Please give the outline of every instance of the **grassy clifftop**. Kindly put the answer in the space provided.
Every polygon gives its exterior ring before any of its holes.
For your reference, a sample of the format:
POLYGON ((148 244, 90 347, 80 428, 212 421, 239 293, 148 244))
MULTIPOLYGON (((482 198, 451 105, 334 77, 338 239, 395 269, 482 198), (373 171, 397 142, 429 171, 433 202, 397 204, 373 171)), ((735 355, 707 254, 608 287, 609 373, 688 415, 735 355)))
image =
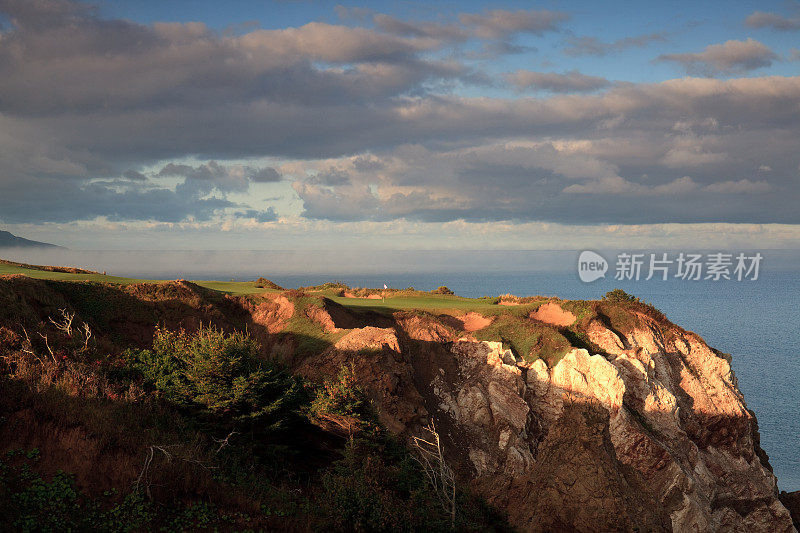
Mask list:
MULTIPOLYGON (((385 361, 374 373, 392 389, 398 360, 441 357, 448 344, 460 339, 500 341, 522 361, 544 360, 551 368, 571 347, 591 347, 585 330, 596 320, 620 331, 636 326, 637 315, 659 316, 656 311, 626 296, 591 302, 535 297, 462 298, 442 290, 433 293, 411 290, 358 290, 333 285, 281 291, 262 282, 159 282, 107 276, 97 273, 0 263, 0 277, 0 501, 0 515, 17 530, 35 530, 43 524, 63 523, 74 529, 135 530, 216 528, 226 530, 451 530, 450 508, 402 439, 384 427, 374 403, 344 363, 302 379, 298 367, 322 369, 327 354, 345 354, 351 365, 367 359, 385 361), (389 340, 358 345, 361 331, 364 338, 389 340)), ((457 530, 503 530, 508 527, 503 517, 472 494, 465 479, 456 482, 457 530)), ((406 378, 424 389, 424 375, 406 378)))

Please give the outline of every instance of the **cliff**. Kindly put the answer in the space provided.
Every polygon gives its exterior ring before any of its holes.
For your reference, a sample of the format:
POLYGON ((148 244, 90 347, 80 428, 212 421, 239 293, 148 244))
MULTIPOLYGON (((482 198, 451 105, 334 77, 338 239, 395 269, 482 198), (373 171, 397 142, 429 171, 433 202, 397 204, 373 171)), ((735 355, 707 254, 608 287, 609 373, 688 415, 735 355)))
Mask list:
POLYGON ((461 331, 450 332, 438 318, 397 318, 394 327, 354 329, 328 350, 303 362, 298 371, 309 376, 321 376, 348 361, 361 359, 355 371, 381 407, 384 424, 396 431, 412 434, 434 419, 458 472, 493 504, 508 511, 511 523, 522 531, 578 530, 583 531, 636 530, 657 531, 792 531, 788 510, 778 501, 776 481, 765 453, 760 449, 756 418, 747 408, 726 355, 709 348, 698 335, 632 310, 628 332, 615 331, 602 316, 585 322, 585 331, 599 354, 575 347, 549 369, 544 359, 524 360, 498 342, 480 341, 461 331), (354 358, 355 352, 371 349, 369 355, 354 358))
POLYGON ((791 516, 779 499, 776 478, 760 445, 756 415, 748 410, 730 365, 730 357, 706 345, 702 338, 675 325, 649 306, 629 301, 572 302, 554 299, 531 299, 495 309, 398 310, 388 305, 384 310, 348 308, 314 292, 276 291, 250 297, 223 296, 185 282, 121 287, 102 285, 56 283, 9 277, 0 280, 0 325, 10 332, 44 323, 61 307, 73 308, 108 346, 149 345, 155 326, 191 329, 210 323, 225 329, 246 329, 261 342, 265 358, 281 361, 309 382, 321 382, 348 366, 375 406, 381 424, 404 441, 424 434, 433 421, 442 441, 445 456, 457 479, 507 514, 510 524, 520 531, 794 531, 791 516))

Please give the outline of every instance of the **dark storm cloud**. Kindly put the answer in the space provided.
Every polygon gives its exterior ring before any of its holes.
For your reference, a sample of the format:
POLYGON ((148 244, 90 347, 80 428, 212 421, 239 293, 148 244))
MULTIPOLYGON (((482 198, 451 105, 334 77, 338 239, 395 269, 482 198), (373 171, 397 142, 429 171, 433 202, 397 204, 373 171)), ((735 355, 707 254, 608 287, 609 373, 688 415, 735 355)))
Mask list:
POLYGON ((260 183, 277 182, 281 180, 282 178, 281 174, 274 168, 270 167, 265 167, 257 169, 250 171, 250 179, 255 182, 260 183))
POLYGON ((350 184, 350 178, 348 172, 331 167, 327 171, 321 172, 309 177, 306 181, 311 184, 329 186, 338 186, 350 184))

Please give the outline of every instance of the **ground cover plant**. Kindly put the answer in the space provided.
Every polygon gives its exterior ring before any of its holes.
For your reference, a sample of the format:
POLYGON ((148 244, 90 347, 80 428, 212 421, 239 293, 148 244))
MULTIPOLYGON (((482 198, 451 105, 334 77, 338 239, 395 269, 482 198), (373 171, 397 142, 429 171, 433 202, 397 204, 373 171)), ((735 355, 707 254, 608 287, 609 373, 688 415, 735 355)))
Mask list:
MULTIPOLYGON (((34 341, 4 326, 0 332, 0 433, 6 442, 18 444, 0 459, 0 510, 6 523, 21 531, 52 530, 268 530, 278 528, 297 530, 396 530, 419 531, 451 530, 449 519, 408 451, 379 425, 372 407, 346 367, 323 383, 302 382, 277 363, 265 359, 257 342, 245 333, 202 327, 194 331, 157 328, 152 342, 145 348, 131 347, 115 355, 100 344, 84 341, 63 331, 34 341), (93 453, 64 464, 56 449, 59 442, 78 434, 93 453), (354 420, 345 439, 318 422, 340 416, 354 420), (103 473, 116 471, 110 480, 103 473)), ((460 489, 462 506, 457 525, 460 530, 504 529, 503 519, 460 489)))

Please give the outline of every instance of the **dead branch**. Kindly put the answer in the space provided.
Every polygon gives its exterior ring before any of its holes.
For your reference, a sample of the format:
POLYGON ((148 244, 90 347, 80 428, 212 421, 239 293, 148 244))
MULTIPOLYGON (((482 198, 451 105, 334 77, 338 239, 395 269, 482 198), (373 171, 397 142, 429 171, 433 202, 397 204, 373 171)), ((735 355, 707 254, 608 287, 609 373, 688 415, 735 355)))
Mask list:
POLYGON ((44 361, 38 356, 33 349, 33 346, 26 329, 22 326, 23 331, 25 335, 25 341, 23 341, 21 348, 23 352, 28 354, 35 358, 43 367, 45 365, 44 361))
POLYGON ((89 326, 85 321, 82 326, 84 327, 80 330, 84 338, 84 351, 88 350, 88 344, 92 336, 92 334, 91 330, 89 326))
POLYGON ((57 363, 54 353, 52 349, 49 345, 48 338, 48 336, 43 334, 39 331, 39 336, 44 339, 46 347, 54 363, 57 363))
MULTIPOLYGON (((138 491, 143 488, 148 498, 152 500, 150 489, 152 485, 151 476, 153 465, 153 461, 157 451, 162 453, 168 463, 172 462, 173 458, 199 466, 209 472, 216 469, 218 467, 209 467, 200 460, 191 457, 198 452, 199 448, 194 450, 194 453, 190 451, 179 455, 171 450, 179 446, 177 443, 173 445, 152 445, 148 446, 145 462, 139 476, 133 485, 133 490, 138 491)), ((227 442, 234 432, 232 432, 227 438, 217 442, 227 442)))
POLYGON ((152 499, 150 488, 151 484, 150 479, 150 469, 156 450, 162 452, 166 458, 167 462, 171 462, 172 458, 172 454, 167 449, 175 446, 170 446, 150 445, 148 448, 147 456, 142 470, 138 478, 134 483, 134 491, 139 491, 144 483, 145 492, 149 500, 152 499))
POLYGON ((455 528, 456 498, 455 474, 446 462, 439 435, 433 421, 424 429, 431 435, 430 440, 415 436, 412 437, 414 447, 417 453, 413 456, 421 466, 429 482, 440 501, 443 508, 451 516, 451 528, 455 528))
POLYGON ((240 433, 236 431, 232 431, 223 439, 217 439, 212 437, 214 441, 221 445, 219 447, 215 453, 219 453, 222 449, 229 445, 229 439, 234 435, 238 434, 240 433))
POLYGON ((61 318, 57 321, 50 317, 49 316, 49 321, 58 329, 64 332, 70 337, 72 336, 72 323, 75 317, 75 313, 69 313, 66 308, 59 310, 61 314, 61 318))

